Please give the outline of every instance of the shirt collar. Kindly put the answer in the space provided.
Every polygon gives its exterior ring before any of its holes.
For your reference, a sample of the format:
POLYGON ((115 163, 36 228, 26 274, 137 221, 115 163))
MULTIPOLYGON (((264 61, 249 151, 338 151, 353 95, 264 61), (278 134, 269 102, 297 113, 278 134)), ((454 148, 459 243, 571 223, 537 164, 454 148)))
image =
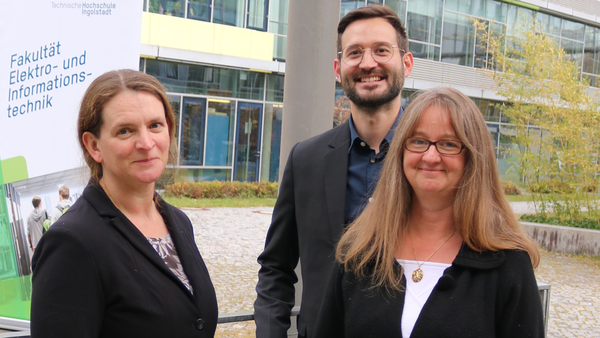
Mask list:
MULTIPOLYGON (((357 132, 353 122, 352 114, 350 114, 349 122, 350 134, 350 144, 348 152, 350 152, 356 140, 362 140, 357 132)), ((401 117, 403 113, 403 107, 401 107, 398 115, 392 126, 389 131, 384 138, 385 141, 387 141, 388 145, 391 144, 396 128, 401 117)))

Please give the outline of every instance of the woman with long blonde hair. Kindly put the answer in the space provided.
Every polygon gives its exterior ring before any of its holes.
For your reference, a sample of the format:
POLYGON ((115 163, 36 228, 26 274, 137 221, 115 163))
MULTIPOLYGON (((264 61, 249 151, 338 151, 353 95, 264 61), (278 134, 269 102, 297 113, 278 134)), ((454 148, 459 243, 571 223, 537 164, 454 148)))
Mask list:
POLYGON ((448 86, 423 91, 410 105, 401 119, 372 199, 361 215, 350 225, 338 244, 336 255, 338 265, 331 277, 320 313, 315 337, 543 337, 542 309, 533 269, 539 262, 539 250, 525 234, 503 194, 490 135, 480 110, 467 96, 448 86))

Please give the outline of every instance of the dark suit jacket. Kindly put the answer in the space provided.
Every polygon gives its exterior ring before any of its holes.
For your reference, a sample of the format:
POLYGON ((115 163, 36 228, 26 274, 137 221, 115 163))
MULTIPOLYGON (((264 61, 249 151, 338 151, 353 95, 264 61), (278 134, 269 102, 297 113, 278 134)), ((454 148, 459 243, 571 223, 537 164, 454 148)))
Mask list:
MULTIPOLYGON (((530 258, 526 252, 514 250, 477 253, 464 244, 459 253, 449 268, 445 270, 424 306, 415 324, 411 337, 415 338, 441 337, 439 338, 480 337, 512 338, 517 337, 544 338, 544 331, 542 306, 530 258)), ((401 321, 404 304, 405 293, 372 288, 372 278, 358 278, 350 271, 345 271, 338 265, 334 270, 325 293, 315 332, 315 338, 360 338, 401 337, 401 321)), ((406 287, 406 279, 402 278, 403 287, 406 287)), ((399 274, 400 266, 396 264, 399 274)))
POLYGON ((343 230, 348 156, 350 134, 348 123, 298 144, 291 150, 280 186, 280 191, 274 210, 271 226, 268 232, 264 251, 257 260, 261 266, 257 288, 257 299, 255 303, 255 318, 258 338, 285 337, 290 324, 290 315, 294 302, 294 283, 298 280, 294 270, 300 256, 303 282, 303 290, 301 310, 298 320, 298 330, 301 336, 310 336, 315 324, 324 289, 334 261, 334 250, 343 230))
POLYGON ((195 243, 191 223, 184 213, 160 200, 161 211, 186 274, 193 288, 193 296, 169 269, 140 231, 114 206, 103 190, 96 185, 90 184, 75 204, 44 235, 33 257, 33 282, 31 316, 31 332, 33 337, 89 338, 94 337, 124 338, 137 337, 213 337, 218 314, 215 293, 207 270, 195 243))

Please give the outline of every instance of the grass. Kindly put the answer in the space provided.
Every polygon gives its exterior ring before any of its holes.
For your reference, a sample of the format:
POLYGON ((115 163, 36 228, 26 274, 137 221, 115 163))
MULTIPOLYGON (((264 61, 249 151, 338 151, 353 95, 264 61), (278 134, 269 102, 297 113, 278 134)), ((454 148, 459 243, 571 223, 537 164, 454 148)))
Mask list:
POLYGON ((531 195, 505 195, 509 202, 521 202, 525 201, 528 202, 533 201, 533 199, 531 195))
POLYGON ((163 199, 168 203, 179 208, 199 208, 222 207, 273 207, 275 204, 276 198, 234 198, 212 199, 196 199, 185 197, 163 196, 163 199))

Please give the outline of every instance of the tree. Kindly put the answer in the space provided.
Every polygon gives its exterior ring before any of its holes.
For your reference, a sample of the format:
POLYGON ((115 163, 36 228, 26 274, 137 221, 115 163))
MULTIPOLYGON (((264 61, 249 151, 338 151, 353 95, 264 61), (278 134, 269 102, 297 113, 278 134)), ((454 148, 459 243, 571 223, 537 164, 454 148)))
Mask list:
POLYGON ((600 214, 595 194, 599 184, 598 178, 600 135, 600 115, 597 99, 590 94, 588 85, 580 79, 580 66, 571 60, 554 38, 539 32, 533 24, 525 24, 521 27, 509 27, 506 33, 489 32, 484 22, 475 22, 481 48, 487 49, 487 74, 493 78, 497 86, 496 91, 510 103, 503 106, 503 113, 514 127, 514 141, 518 146, 506 150, 517 160, 513 167, 522 181, 533 194, 537 213, 545 218, 553 216, 564 222, 588 219, 600 222, 600 214))

